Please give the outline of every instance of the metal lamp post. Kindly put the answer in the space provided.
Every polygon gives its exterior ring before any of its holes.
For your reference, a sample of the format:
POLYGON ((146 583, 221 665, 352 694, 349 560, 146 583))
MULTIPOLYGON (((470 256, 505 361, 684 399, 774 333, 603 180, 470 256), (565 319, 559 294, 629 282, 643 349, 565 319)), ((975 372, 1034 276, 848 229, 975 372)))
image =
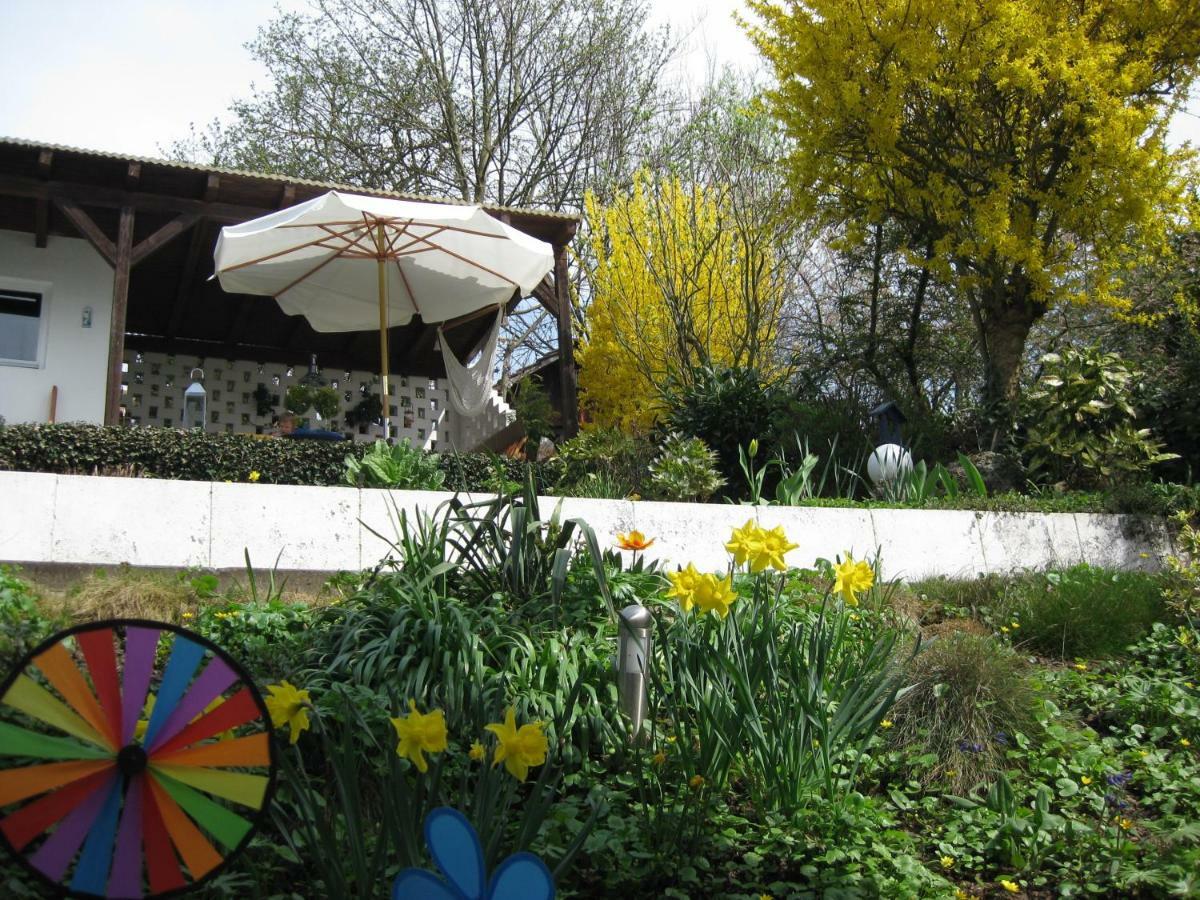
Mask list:
POLYGON ((615 661, 621 709, 631 722, 631 733, 635 742, 639 739, 647 710, 647 671, 652 645, 652 617, 648 609, 639 604, 632 604, 622 609, 619 615, 618 655, 615 661))

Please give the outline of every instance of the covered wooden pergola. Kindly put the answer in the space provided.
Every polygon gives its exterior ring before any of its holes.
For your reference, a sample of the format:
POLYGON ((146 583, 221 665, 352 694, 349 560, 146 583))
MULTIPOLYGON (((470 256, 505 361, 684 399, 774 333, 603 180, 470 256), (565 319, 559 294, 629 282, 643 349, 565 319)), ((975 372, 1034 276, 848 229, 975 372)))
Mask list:
MULTIPOLYGON (((119 422, 124 350, 285 363, 315 352, 324 367, 378 371, 381 363, 378 332, 316 333, 302 316, 287 316, 268 298, 225 293, 211 276, 214 244, 222 226, 246 221, 336 189, 375 196, 448 203, 461 202, 341 185, 71 148, 0 137, 0 229, 30 233, 34 248, 45 248, 50 234, 85 238, 114 270, 112 319, 109 346, 105 423, 119 422)), ((579 421, 565 250, 579 226, 577 217, 555 212, 484 206, 488 213, 554 247, 554 270, 532 293, 556 318, 562 359, 559 390, 564 428, 571 437, 579 421)), ((417 319, 390 330, 389 369, 409 374, 444 378, 444 367, 435 343, 436 329, 417 319)), ((446 331, 447 340, 460 359, 468 356, 481 344, 491 323, 485 316, 446 331)))

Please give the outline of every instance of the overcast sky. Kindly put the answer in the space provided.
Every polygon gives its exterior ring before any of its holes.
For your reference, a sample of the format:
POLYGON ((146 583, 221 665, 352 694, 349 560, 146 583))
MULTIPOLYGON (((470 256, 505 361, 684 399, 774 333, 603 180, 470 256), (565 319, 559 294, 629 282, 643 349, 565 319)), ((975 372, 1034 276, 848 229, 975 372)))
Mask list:
MULTIPOLYGON (((0 135, 145 156, 162 156, 161 148, 187 135, 190 123, 201 125, 223 115, 234 98, 248 95, 251 83, 266 77, 244 46, 280 5, 283 9, 305 9, 305 0, 0 0, 0 135)), ((743 0, 651 0, 657 21, 667 22, 688 39, 676 75, 698 84, 712 63, 752 68, 758 65, 754 50, 731 18, 743 0)), ((1200 117, 1184 114, 1173 124, 1173 138, 1200 144, 1200 117)), ((1191 110, 1200 112, 1200 101, 1191 110)))

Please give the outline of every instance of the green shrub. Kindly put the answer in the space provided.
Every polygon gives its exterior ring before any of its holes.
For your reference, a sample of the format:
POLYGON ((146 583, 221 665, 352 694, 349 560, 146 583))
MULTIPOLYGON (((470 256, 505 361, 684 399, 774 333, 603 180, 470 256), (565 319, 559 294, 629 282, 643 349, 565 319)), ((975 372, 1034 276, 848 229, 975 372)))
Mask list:
POLYGON ((60 627, 66 626, 64 621, 46 613, 40 604, 38 596, 30 586, 18 576, 18 571, 15 567, 0 565, 0 672, 6 672, 26 653, 60 627))
POLYGON ((957 791, 974 785, 985 773, 1003 771, 1005 754, 1016 733, 1029 731, 1035 724, 1035 698, 1027 673, 1027 664, 1017 653, 989 636, 958 632, 931 641, 909 664, 907 683, 911 686, 895 705, 892 739, 919 754, 933 754, 938 761, 929 774, 944 777, 957 791))
POLYGON ((1045 372, 1026 396, 1027 416, 1026 450, 1029 456, 1029 473, 1067 480, 1071 484, 1115 484, 1146 472, 1156 463, 1176 458, 1175 454, 1163 453, 1161 443, 1152 437, 1149 429, 1134 426, 1137 415, 1131 401, 1135 384, 1142 374, 1116 353, 1105 353, 1094 347, 1083 349, 1068 348, 1059 354, 1048 354, 1041 359, 1045 372))
POLYGON ((650 467, 650 486, 656 499, 675 501, 692 501, 705 502, 726 482, 718 472, 716 454, 699 438, 673 433, 666 439, 659 454, 650 467))
POLYGON ((629 435, 615 428, 587 429, 558 448, 561 470, 559 492, 581 496, 609 496, 619 498, 642 490, 649 477, 649 465, 654 455, 654 447, 649 440, 629 435), (600 479, 604 490, 588 483, 592 479, 600 479))
MULTIPOLYGON (((361 457, 369 447, 356 443, 307 440, 256 439, 252 436, 166 429, 109 427, 78 424, 12 425, 0 430, 0 470, 78 474, 108 473, 118 469, 144 477, 207 481, 246 481, 253 470, 259 472, 261 483, 305 485, 336 485, 344 483, 346 454, 361 457)), ((454 491, 484 491, 492 474, 492 457, 484 454, 441 454, 437 465, 445 474, 445 488, 454 491)), ((545 492, 558 481, 560 465, 553 461, 545 464, 530 464, 540 491, 545 492)), ((499 458, 514 480, 524 482, 525 462, 499 458)))
POLYGON ((345 455, 345 482, 352 486, 393 489, 430 490, 439 490, 445 480, 445 473, 439 469, 438 454, 428 454, 412 445, 410 439, 406 438, 401 442, 389 447, 383 440, 375 441, 361 457, 355 453, 345 455))
POLYGON ((757 370, 750 368, 726 367, 702 367, 694 370, 688 383, 668 386, 664 398, 669 411, 665 420, 668 427, 687 436, 699 438, 715 451, 718 469, 725 483, 740 485, 739 447, 758 437, 768 455, 774 451, 773 424, 780 410, 786 403, 786 397, 766 382, 757 370))
POLYGON ((1058 573, 1048 573, 1014 582, 1000 599, 998 611, 1001 617, 1019 622, 1019 637, 1014 633, 1015 640, 1041 654, 1065 659, 1098 657, 1119 654, 1146 634, 1154 623, 1163 617, 1162 579, 1158 576, 1134 572, 1117 572, 1096 568, 1083 564, 1058 573))

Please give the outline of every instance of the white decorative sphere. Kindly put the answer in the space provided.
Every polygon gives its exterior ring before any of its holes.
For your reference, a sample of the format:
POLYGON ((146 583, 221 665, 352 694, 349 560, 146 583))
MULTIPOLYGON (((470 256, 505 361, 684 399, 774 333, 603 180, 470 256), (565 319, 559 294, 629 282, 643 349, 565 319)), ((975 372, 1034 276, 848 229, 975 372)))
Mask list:
POLYGON ((911 473, 913 466, 911 454, 900 445, 888 443, 878 446, 867 461, 867 473, 873 483, 877 485, 894 481, 898 477, 911 473))

